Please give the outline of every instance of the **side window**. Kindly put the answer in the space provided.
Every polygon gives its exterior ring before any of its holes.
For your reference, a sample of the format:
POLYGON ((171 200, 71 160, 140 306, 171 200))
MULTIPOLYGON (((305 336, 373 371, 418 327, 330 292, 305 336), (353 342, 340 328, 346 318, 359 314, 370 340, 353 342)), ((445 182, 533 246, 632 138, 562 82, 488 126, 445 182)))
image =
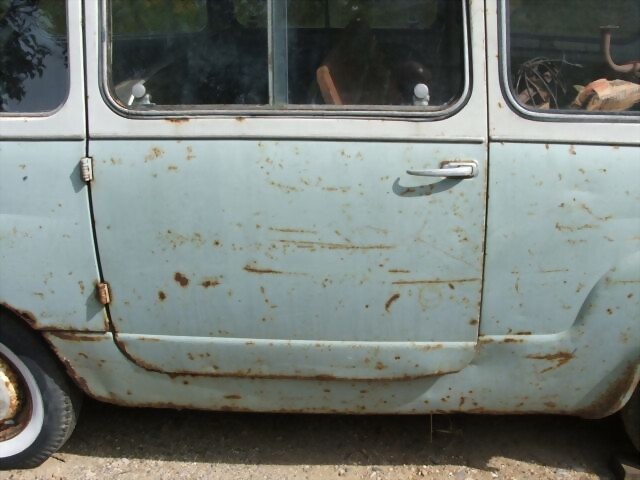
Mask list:
POLYGON ((640 109, 640 2, 636 0, 562 0, 506 0, 509 87, 516 101, 530 110, 593 113, 637 114, 640 109))
POLYGON ((461 0, 218 0, 148 0, 136 3, 134 13, 129 1, 111 0, 108 5, 109 31, 108 80, 112 95, 121 105, 142 111, 200 107, 277 109, 296 108, 346 108, 360 106, 415 109, 422 111, 441 111, 460 99, 466 88, 465 2, 461 0))
POLYGON ((36 113, 52 111, 64 103, 69 91, 68 43, 65 2, 60 0, 0 0, 0 113, 36 113))

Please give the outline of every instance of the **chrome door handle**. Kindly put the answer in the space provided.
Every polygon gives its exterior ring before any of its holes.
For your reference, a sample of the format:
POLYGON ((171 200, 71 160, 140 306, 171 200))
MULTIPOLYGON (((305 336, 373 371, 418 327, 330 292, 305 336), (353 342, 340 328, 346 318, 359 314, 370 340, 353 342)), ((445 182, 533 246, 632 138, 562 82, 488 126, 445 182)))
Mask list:
POLYGON ((451 162, 444 162, 441 164, 441 168, 437 169, 423 170, 408 170, 407 174, 415 176, 430 177, 457 178, 472 178, 478 176, 478 164, 474 161, 453 161, 451 162))

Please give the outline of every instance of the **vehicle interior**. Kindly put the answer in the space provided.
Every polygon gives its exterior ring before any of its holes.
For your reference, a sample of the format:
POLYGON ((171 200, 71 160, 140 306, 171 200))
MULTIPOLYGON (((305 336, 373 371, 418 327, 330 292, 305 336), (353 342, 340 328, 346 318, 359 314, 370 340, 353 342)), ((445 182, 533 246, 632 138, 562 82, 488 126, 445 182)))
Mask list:
POLYGON ((623 0, 615 2, 605 2, 598 0, 587 0, 577 10, 574 2, 560 3, 548 0, 534 1, 512 0, 509 5, 509 38, 511 82, 519 103, 541 110, 562 110, 615 112, 636 111, 640 110, 640 3, 634 0, 623 0))
POLYGON ((430 96, 430 105, 447 105, 459 98, 464 87, 464 68, 463 2, 443 0, 403 0, 399 2, 362 0, 299 0, 287 2, 287 19, 274 18, 268 25, 267 1, 209 0, 195 22, 183 30, 166 21, 172 17, 165 9, 152 9, 140 4, 137 12, 131 12, 121 1, 113 0, 111 4, 111 76, 117 99, 126 105, 143 106, 147 104, 174 106, 223 105, 274 105, 270 92, 270 56, 269 28, 281 28, 286 19, 286 81, 287 101, 283 105, 415 105, 414 90, 417 84, 427 85, 430 96), (142 80, 149 95, 143 102, 132 100, 131 87, 142 80), (147 18, 150 14, 159 18, 146 29, 142 20, 129 28, 122 18, 131 19, 134 14, 147 18))

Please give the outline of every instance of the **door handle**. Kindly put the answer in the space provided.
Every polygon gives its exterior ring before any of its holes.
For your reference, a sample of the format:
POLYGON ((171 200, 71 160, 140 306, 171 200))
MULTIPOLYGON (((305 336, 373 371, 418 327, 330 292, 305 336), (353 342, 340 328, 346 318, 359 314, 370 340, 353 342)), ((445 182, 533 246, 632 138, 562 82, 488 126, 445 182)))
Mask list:
POLYGON ((440 169, 414 170, 407 170, 407 174, 415 176, 430 177, 457 178, 472 178, 478 176, 478 164, 474 161, 448 161, 442 163, 440 169))

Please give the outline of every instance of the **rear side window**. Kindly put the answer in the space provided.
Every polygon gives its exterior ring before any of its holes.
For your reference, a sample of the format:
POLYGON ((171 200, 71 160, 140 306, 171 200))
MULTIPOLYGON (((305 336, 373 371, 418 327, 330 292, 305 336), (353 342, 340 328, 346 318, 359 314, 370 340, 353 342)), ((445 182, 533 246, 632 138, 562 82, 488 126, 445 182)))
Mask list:
POLYGON ((636 0, 562 0, 505 0, 508 23, 508 78, 513 95, 519 104, 530 110, 586 113, 635 114, 640 110, 640 2, 636 0))
POLYGON ((135 4, 136 16, 130 15, 130 2, 110 0, 107 10, 109 30, 108 55, 109 88, 116 101, 127 108, 141 110, 175 110, 197 107, 240 108, 248 106, 265 109, 293 107, 335 109, 363 106, 441 111, 459 100, 467 87, 465 27, 465 9, 463 0, 190 0, 147 0, 135 4))
POLYGON ((69 84, 68 42, 65 1, 61 0, 0 0, 0 113, 36 113, 53 111, 63 103, 68 95, 69 84))

